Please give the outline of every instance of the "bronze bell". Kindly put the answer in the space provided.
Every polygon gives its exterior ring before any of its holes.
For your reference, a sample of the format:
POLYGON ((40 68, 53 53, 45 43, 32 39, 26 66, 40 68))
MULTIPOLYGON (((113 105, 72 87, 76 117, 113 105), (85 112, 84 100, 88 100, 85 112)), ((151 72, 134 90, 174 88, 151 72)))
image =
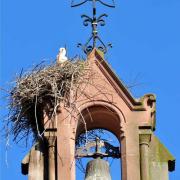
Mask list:
POLYGON ((93 160, 89 161, 86 167, 86 169, 85 180, 110 180, 112 179, 110 173, 109 163, 101 158, 108 157, 119 158, 120 156, 119 147, 115 147, 108 143, 109 142, 104 142, 104 141, 98 138, 96 138, 95 141, 92 141, 88 143, 84 146, 76 149, 76 157, 79 158, 85 157, 88 158, 94 158, 93 160), (95 148, 95 152, 92 152, 92 149, 95 148), (102 148, 106 149, 105 150, 105 152, 102 151, 102 148))
POLYGON ((98 159, 94 159, 89 162, 88 163, 86 167, 86 169, 85 180, 111 180, 111 178, 109 164, 108 162, 100 158, 96 158, 98 159))

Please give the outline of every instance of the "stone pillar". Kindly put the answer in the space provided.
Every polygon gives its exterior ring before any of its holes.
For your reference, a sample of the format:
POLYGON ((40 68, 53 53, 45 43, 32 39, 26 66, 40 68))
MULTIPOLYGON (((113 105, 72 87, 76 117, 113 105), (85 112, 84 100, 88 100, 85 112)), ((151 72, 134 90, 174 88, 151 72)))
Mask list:
POLYGON ((144 130, 140 130, 140 135, 139 139, 140 145, 140 164, 141 176, 141 180, 150 180, 150 175, 149 170, 150 172, 149 163, 149 145, 151 138, 151 131, 150 129, 146 129, 144 130))
POLYGON ((48 155, 48 180, 56 180, 56 138, 55 131, 47 131, 49 132, 45 132, 45 136, 48 144, 48 153, 47 151, 48 155))
POLYGON ((139 153, 139 138, 138 129, 137 127, 132 125, 133 126, 129 126, 129 129, 126 130, 125 135, 122 139, 121 137, 121 150, 122 174, 122 178, 120 179, 127 180, 140 180, 140 170, 139 153))
POLYGON ((31 149, 29 153, 27 154, 23 160, 21 165, 22 170, 22 174, 27 175, 28 173, 28 180, 44 180, 44 154, 42 146, 43 145, 39 142, 37 142, 31 149))
POLYGON ((73 119, 69 113, 64 109, 62 109, 61 113, 58 117, 58 122, 57 120, 58 125, 57 132, 57 162, 58 168, 57 166, 58 176, 58 180, 75 180, 75 135, 73 132, 72 124, 69 120, 73 119))

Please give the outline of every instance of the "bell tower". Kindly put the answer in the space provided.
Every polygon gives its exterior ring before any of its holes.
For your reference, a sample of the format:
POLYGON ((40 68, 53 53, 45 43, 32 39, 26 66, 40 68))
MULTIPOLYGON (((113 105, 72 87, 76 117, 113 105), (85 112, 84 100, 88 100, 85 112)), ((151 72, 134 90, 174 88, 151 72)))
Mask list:
MULTIPOLYGON (((38 101, 39 97, 36 97, 38 110, 37 127, 39 137, 36 143, 22 161, 22 173, 28 176, 28 180, 76 180, 76 159, 85 157, 92 158, 87 164, 86 169, 85 180, 93 180, 97 179, 104 180, 111 180, 110 168, 108 163, 103 157, 112 157, 121 161, 121 180, 167 180, 169 171, 175 170, 175 159, 154 134, 156 127, 156 96, 153 94, 146 94, 139 99, 135 99, 111 68, 104 57, 104 55, 111 46, 109 43, 107 47, 98 35, 98 25, 105 25, 104 17, 108 17, 105 13, 97 17, 96 6, 96 2, 111 8, 115 7, 114 4, 107 4, 100 0, 86 0, 78 4, 71 3, 73 8, 88 3, 92 3, 93 15, 92 19, 86 15, 81 16, 84 20, 84 26, 92 25, 92 34, 85 44, 78 44, 86 55, 86 60, 80 61, 73 63, 67 60, 63 63, 57 64, 58 72, 65 72, 65 76, 58 75, 63 78, 53 78, 56 83, 56 96, 49 95, 49 90, 43 92, 43 99, 38 101), (121 146, 115 147, 111 144, 95 137, 94 141, 88 141, 87 134, 90 131, 95 129, 104 129, 113 133, 117 138, 121 146), (85 144, 77 148, 76 143, 81 134, 85 134, 85 144), (105 151, 101 151, 104 147, 105 151)), ((55 77, 54 74, 49 73, 48 76, 55 77)))
MULTIPOLYGON (((138 99, 134 99, 104 59, 102 52, 94 48, 88 56, 86 61, 87 65, 86 76, 85 73, 83 79, 84 79, 76 91, 71 94, 73 103, 71 104, 61 103, 58 108, 57 113, 53 121, 49 119, 47 114, 45 112, 43 121, 45 132, 42 138, 46 139, 45 143, 40 141, 31 149, 30 153, 26 156, 22 162, 22 170, 23 174, 28 174, 30 180, 42 180, 46 179, 53 180, 75 180, 75 163, 77 155, 82 157, 84 156, 88 156, 87 149, 83 151, 77 150, 75 147, 76 140, 80 134, 85 133, 90 130, 99 128, 108 130, 116 136, 121 144, 121 148, 120 151, 115 151, 116 156, 121 160, 122 178, 124 180, 153 180, 157 179, 164 180, 168 179, 168 171, 173 171, 175 166, 175 160, 174 158, 154 134, 156 117, 156 97, 152 94, 147 94, 138 99), (79 152, 87 152, 83 155, 79 152)), ((106 173, 108 168, 100 157, 104 156, 100 153, 96 147, 97 151, 94 152, 95 160, 100 162, 94 164, 104 164, 102 168, 106 169, 106 173)), ((89 176, 89 165, 88 163, 86 175, 89 176)))

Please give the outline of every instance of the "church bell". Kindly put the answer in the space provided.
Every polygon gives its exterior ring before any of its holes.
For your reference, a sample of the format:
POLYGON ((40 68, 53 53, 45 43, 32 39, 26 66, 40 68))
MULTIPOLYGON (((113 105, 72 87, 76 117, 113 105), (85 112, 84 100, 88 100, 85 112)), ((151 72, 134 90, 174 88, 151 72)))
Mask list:
POLYGON ((109 164, 108 162, 100 158, 96 158, 98 159, 94 159, 90 161, 89 161, 86 167, 86 169, 85 180, 111 180, 111 178, 109 164))
POLYGON ((119 147, 115 147, 108 143, 98 138, 95 139, 95 140, 88 143, 84 146, 83 147, 79 147, 76 151, 76 158, 84 158, 82 157, 89 158, 94 158, 93 160, 89 161, 86 167, 85 180, 111 180, 110 170, 108 161, 103 160, 103 158, 108 157, 116 158, 120 158, 120 156, 119 147), (93 149, 96 151, 92 152, 92 150, 93 149), (106 151, 102 151, 103 148, 106 151))

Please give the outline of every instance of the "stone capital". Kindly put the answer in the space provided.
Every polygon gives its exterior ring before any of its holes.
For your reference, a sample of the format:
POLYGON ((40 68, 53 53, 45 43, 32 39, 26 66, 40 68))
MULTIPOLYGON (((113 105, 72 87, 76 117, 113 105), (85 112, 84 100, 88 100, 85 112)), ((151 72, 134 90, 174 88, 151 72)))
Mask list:
POLYGON ((142 129, 140 130, 139 131, 139 144, 142 145, 148 145, 148 147, 151 140, 152 132, 150 129, 142 129))
POLYGON ((56 131, 46 131, 44 134, 44 136, 48 143, 48 147, 54 147, 55 146, 56 138, 56 131))

